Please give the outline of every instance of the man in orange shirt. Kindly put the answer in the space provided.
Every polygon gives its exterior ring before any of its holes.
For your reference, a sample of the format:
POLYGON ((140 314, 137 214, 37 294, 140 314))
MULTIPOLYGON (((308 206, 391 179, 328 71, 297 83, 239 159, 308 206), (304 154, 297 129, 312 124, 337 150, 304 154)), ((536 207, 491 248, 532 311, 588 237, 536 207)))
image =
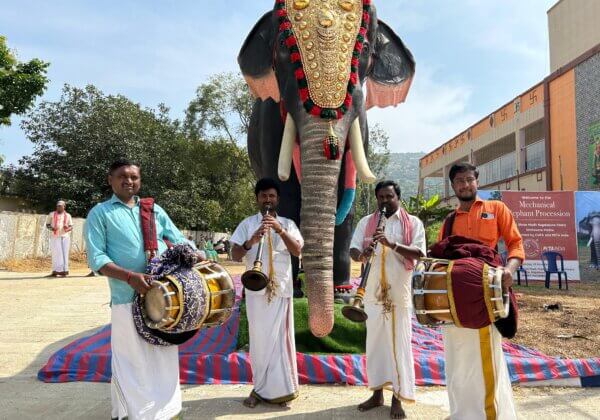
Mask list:
MULTIPOLYGON (((516 419, 511 385, 506 362, 502 350, 502 337, 495 325, 491 325, 480 329, 459 328, 454 326, 447 326, 443 328, 446 379, 452 419, 516 419)), ((440 232, 439 239, 449 235, 459 235, 481 241, 492 248, 496 247, 500 237, 504 240, 508 253, 505 273, 503 275, 503 287, 507 288, 512 285, 514 273, 524 261, 524 251, 522 239, 512 214, 505 204, 500 201, 483 201, 477 196, 478 174, 476 167, 468 163, 460 163, 452 166, 449 173, 451 185, 459 201, 459 205, 455 212, 447 218, 440 232)))

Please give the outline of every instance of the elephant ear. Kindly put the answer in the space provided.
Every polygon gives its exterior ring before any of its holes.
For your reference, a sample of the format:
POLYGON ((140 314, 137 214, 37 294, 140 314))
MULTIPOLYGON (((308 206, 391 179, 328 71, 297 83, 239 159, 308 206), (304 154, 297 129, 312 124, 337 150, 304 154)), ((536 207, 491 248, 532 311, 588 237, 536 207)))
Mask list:
POLYGON ((238 56, 238 63, 245 79, 253 95, 262 100, 266 100, 270 97, 277 103, 280 99, 280 94, 273 66, 273 59, 275 32, 273 17, 273 12, 269 11, 256 24, 246 39, 242 47, 238 56))
POLYGON ((401 40, 388 25, 378 19, 378 27, 372 62, 367 79, 367 94, 366 105, 367 109, 376 106, 380 107, 395 106, 401 103, 406 99, 415 71, 415 62, 411 53, 401 40))

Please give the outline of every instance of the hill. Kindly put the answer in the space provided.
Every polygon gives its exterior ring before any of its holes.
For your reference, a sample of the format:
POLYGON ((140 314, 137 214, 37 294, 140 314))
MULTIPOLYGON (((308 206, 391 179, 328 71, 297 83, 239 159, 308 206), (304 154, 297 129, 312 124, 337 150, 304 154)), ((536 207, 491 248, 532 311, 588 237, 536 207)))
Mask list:
POLYGON ((402 192, 402 196, 406 199, 417 194, 419 174, 419 159, 426 154, 419 151, 419 153, 390 153, 388 165, 384 172, 386 179, 391 179, 395 181, 400 185, 402 192))

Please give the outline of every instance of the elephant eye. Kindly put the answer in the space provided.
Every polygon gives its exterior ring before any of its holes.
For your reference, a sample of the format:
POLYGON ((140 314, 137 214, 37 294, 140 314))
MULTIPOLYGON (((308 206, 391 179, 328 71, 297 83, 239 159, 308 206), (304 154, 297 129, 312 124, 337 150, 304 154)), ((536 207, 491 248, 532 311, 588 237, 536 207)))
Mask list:
POLYGON ((350 12, 351 11, 354 9, 354 2, 350 0, 339 0, 339 6, 346 11, 350 12))

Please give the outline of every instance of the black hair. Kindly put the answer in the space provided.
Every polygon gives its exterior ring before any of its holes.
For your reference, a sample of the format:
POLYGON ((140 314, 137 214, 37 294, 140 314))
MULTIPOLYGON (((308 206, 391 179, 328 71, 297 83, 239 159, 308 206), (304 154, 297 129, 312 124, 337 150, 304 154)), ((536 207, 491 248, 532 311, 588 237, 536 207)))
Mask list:
POLYGON ((112 163, 109 168, 109 174, 111 174, 118 169, 124 166, 135 166, 139 168, 140 168, 140 165, 136 162, 133 161, 126 158, 119 158, 112 163))
POLYGON ((264 191, 271 189, 275 189, 277 193, 278 197, 280 194, 280 189, 278 184, 274 179, 270 178, 263 178, 259 180, 258 180, 255 187, 255 196, 258 196, 259 192, 264 191))
POLYGON ((475 178, 478 179, 479 173, 476 167, 473 165, 467 162, 462 162, 452 165, 452 166, 449 172, 449 178, 452 183, 454 179, 456 175, 456 174, 471 171, 475 172, 474 173, 475 178))
POLYGON ((395 181, 389 180, 383 180, 385 181, 380 181, 375 187, 375 195, 377 195, 378 191, 384 188, 392 186, 396 194, 399 199, 401 198, 401 190, 399 186, 395 181))

